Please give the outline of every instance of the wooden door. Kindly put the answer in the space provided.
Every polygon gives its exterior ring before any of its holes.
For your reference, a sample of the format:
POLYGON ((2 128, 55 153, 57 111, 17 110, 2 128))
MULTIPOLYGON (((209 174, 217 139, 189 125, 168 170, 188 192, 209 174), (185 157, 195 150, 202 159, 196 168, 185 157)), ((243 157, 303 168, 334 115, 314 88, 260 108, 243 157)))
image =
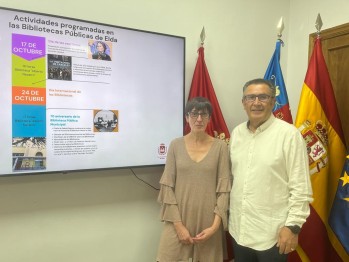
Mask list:
MULTIPOLYGON (((343 130, 346 142, 346 147, 349 148, 349 23, 321 31, 320 35, 322 40, 322 50, 329 72, 335 96, 343 130)), ((314 33, 309 36, 309 60, 314 46, 314 42, 318 34, 314 33)))

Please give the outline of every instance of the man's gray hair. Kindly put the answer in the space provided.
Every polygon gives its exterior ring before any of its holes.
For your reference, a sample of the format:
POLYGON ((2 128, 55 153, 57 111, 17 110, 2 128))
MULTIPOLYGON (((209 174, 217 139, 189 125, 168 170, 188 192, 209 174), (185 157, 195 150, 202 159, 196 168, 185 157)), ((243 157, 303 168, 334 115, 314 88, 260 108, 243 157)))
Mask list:
POLYGON ((263 84, 267 85, 270 89, 273 97, 277 96, 276 95, 276 88, 274 84, 270 81, 262 78, 258 78, 251 80, 245 83, 245 85, 243 87, 243 91, 244 93, 248 86, 253 85, 259 84, 263 84))

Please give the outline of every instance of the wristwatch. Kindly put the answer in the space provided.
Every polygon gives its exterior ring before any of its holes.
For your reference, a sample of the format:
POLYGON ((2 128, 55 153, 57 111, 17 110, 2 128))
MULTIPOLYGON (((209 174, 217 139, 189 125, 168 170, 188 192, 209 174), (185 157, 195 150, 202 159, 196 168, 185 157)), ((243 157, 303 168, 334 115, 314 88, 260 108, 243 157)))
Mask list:
POLYGON ((300 233, 301 229, 300 226, 296 225, 292 225, 294 226, 285 226, 290 229, 292 233, 296 235, 300 233))

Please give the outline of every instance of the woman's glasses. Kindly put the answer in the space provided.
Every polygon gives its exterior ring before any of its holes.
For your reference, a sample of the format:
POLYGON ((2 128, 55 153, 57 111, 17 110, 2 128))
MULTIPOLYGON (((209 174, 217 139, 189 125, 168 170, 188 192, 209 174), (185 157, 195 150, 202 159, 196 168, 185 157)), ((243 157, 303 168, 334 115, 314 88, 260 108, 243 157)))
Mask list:
POLYGON ((202 119, 207 119, 209 118, 209 114, 206 112, 200 112, 202 113, 198 112, 189 112, 188 115, 193 119, 197 119, 199 116, 200 115, 202 119))

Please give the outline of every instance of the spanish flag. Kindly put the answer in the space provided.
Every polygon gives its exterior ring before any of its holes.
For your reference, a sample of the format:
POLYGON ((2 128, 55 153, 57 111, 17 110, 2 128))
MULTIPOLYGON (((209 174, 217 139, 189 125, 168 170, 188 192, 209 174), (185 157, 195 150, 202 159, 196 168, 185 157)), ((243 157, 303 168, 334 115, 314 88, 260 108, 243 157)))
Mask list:
POLYGON ((314 200, 311 204, 311 212, 299 236, 299 246, 296 251, 302 261, 321 262, 326 262, 349 261, 349 256, 339 239, 329 224, 330 211, 334 202, 339 179, 341 175, 346 155, 345 143, 335 98, 327 67, 323 56, 320 37, 318 37, 314 44, 314 50, 310 60, 302 89, 295 125, 301 132, 307 145, 309 160, 309 166, 313 191, 313 196, 314 200))

